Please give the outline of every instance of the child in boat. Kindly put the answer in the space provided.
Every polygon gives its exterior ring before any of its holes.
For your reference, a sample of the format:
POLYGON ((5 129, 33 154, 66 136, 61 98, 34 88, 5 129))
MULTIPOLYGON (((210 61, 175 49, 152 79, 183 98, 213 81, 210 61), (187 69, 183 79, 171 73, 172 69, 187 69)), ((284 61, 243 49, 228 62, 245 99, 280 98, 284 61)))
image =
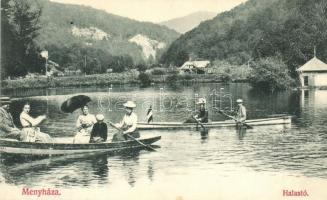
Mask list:
POLYGON ((93 126, 97 121, 94 115, 89 113, 89 110, 87 105, 86 105, 81 108, 82 112, 82 115, 79 116, 77 120, 76 125, 78 131, 75 136, 74 139, 73 143, 89 143, 90 137, 90 133, 93 127, 93 126))
POLYGON ((23 128, 22 127, 22 132, 24 132, 25 136, 22 140, 22 141, 29 142, 40 142, 47 143, 52 142, 52 139, 48 134, 41 132, 39 127, 37 127, 40 123, 46 119, 46 116, 44 115, 39 116, 35 118, 34 118, 29 115, 30 109, 30 105, 29 103, 25 103, 22 113, 20 115, 20 121, 23 128))
POLYGON ((89 143, 96 143, 105 142, 107 139, 107 134, 108 132, 107 125, 104 121, 104 115, 102 114, 97 114, 96 117, 97 122, 94 124, 92 129, 89 143))
POLYGON ((117 124, 113 125, 120 129, 122 130, 114 135, 112 139, 112 141, 118 141, 127 140, 131 138, 129 137, 137 138, 141 137, 137 129, 137 116, 133 111, 133 110, 136 106, 136 104, 132 101, 127 101, 124 105, 126 112, 121 122, 117 124))

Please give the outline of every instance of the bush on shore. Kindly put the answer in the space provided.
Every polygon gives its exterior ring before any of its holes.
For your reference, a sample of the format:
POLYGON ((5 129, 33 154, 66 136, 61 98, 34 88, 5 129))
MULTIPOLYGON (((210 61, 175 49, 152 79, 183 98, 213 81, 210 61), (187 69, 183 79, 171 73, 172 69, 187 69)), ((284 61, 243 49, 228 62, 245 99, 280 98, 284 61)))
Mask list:
POLYGON ((138 77, 138 78, 140 81, 142 87, 145 87, 150 85, 152 81, 153 80, 151 80, 149 75, 145 73, 140 73, 138 77))
POLYGON ((154 68, 153 70, 152 68, 151 74, 154 75, 165 75, 166 74, 166 70, 161 68, 154 68))
POLYGON ((251 73, 251 68, 250 68, 246 65, 233 65, 225 61, 223 61, 215 60, 212 65, 212 69, 210 69, 210 72, 213 74, 218 75, 216 76, 221 78, 219 79, 223 82, 228 82, 232 80, 244 80, 248 79, 248 78, 251 73))
POLYGON ((268 91, 273 93, 274 92, 280 90, 285 90, 290 88, 294 82, 294 81, 290 76, 289 71, 286 64, 280 59, 277 57, 269 57, 267 58, 263 58, 255 62, 253 66, 252 65, 253 71, 253 72, 250 77, 249 81, 253 88, 264 89, 262 90, 268 91))

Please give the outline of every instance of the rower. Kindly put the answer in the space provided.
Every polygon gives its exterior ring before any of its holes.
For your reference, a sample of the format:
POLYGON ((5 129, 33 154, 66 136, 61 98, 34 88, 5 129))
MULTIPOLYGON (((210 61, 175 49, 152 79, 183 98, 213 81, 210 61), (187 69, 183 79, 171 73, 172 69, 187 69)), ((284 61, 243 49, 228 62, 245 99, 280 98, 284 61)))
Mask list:
POLYGON ((236 113, 235 117, 236 121, 238 124, 241 123, 245 122, 246 118, 246 109, 244 105, 243 104, 243 100, 241 99, 237 99, 236 104, 237 102, 238 107, 236 111, 236 113))
POLYGON ((136 106, 136 104, 132 101, 127 101, 124 105, 126 113, 125 114, 121 122, 117 124, 114 126, 122 130, 121 131, 113 135, 113 137, 112 141, 117 141, 126 140, 130 138, 126 135, 128 135, 134 138, 138 138, 141 136, 140 135, 137 129, 137 116, 133 111, 133 110, 136 106))
MULTIPOLYGON (((199 105, 199 109, 196 115, 190 117, 183 123, 197 123, 196 128, 197 131, 198 129, 199 123, 208 123, 208 111, 206 109, 206 99, 204 98, 199 98, 198 102, 195 104, 199 105)), ((207 134, 207 130, 203 132, 206 132, 207 134)), ((202 128, 204 129, 203 125, 202 128)))
POLYGON ((200 122, 203 123, 208 123, 208 111, 207 111, 205 106, 206 104, 206 99, 204 98, 199 98, 198 103, 197 101, 197 105, 199 105, 199 109, 198 113, 193 117, 196 119, 200 122))

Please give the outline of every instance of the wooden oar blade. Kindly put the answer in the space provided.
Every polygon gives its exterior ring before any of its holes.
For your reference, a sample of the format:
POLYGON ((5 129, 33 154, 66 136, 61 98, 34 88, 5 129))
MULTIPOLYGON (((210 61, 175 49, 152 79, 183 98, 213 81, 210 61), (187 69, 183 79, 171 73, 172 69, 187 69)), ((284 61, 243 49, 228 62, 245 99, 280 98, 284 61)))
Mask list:
POLYGON ((253 127, 251 125, 244 123, 243 124, 249 129, 253 129, 253 127))

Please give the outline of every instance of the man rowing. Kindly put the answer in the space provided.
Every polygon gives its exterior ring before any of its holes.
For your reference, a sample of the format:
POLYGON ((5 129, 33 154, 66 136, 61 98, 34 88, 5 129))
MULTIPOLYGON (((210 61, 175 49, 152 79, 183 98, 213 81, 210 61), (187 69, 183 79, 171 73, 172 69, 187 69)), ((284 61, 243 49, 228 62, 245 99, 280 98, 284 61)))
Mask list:
POLYGON ((192 116, 183 123, 198 123, 196 122, 204 123, 208 123, 208 111, 206 109, 206 99, 204 98, 199 98, 198 102, 196 103, 199 107, 199 109, 197 113, 193 116, 192 116))
POLYGON ((15 139, 19 140, 23 140, 25 137, 25 133, 18 129, 15 125, 13 121, 13 118, 9 111, 10 110, 10 106, 11 100, 9 97, 0 97, 0 106, 1 104, 0 111, 0 137, 15 139))
POLYGON ((199 105, 199 109, 197 114, 194 117, 196 120, 202 123, 208 123, 208 111, 206 109, 206 99, 204 98, 199 98, 198 103, 197 101, 197 105, 199 105))
POLYGON ((243 100, 241 99, 237 99, 236 104, 237 102, 238 107, 236 111, 236 113, 235 118, 237 123, 240 124, 245 122, 246 118, 246 109, 244 105, 243 104, 243 100))
POLYGON ((113 125, 114 126, 119 129, 121 129, 121 131, 115 134, 114 135, 112 141, 120 141, 129 139, 129 137, 138 138, 140 137, 140 135, 137 129, 137 120, 138 120, 137 116, 133 111, 133 110, 136 106, 136 104, 132 101, 127 101, 124 105, 126 113, 125 114, 121 122, 117 124, 113 125))

